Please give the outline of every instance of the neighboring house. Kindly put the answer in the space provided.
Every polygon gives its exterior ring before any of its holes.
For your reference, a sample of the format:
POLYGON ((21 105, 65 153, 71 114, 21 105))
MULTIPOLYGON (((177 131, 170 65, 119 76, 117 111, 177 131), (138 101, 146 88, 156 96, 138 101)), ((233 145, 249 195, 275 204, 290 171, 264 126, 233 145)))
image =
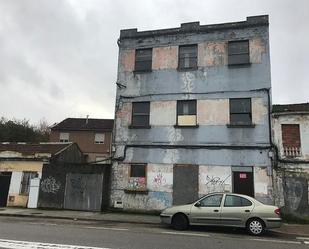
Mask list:
POLYGON ((38 143, 34 144, 20 143, 0 143, 0 206, 14 206, 27 207, 28 198, 30 186, 30 180, 33 178, 40 178, 41 176, 43 164, 47 164, 51 161, 56 162, 83 162, 83 156, 77 145, 72 143, 38 143))
POLYGON ((84 154, 85 154, 87 162, 110 163, 110 161, 104 161, 105 159, 110 157, 111 149, 111 144, 113 125, 114 120, 110 119, 98 119, 68 118, 55 125, 51 128, 50 141, 53 142, 73 142, 77 143, 84 154))
POLYGON ((273 105, 272 117, 274 136, 274 142, 277 148, 277 181, 278 193, 277 198, 278 204, 285 207, 286 212, 297 214, 309 213, 308 198, 309 163, 309 103, 304 103, 300 104, 273 105))
POLYGON ((271 104, 270 91, 271 87, 268 22, 268 16, 253 16, 244 21, 231 23, 208 25, 201 25, 197 22, 181 24, 179 28, 145 31, 134 29, 121 30, 118 42, 119 54, 113 151, 114 162, 112 167, 111 206, 125 209, 144 210, 159 210, 171 205, 188 203, 210 192, 219 191, 227 191, 251 195, 264 202, 272 203, 272 176, 270 110, 271 104))

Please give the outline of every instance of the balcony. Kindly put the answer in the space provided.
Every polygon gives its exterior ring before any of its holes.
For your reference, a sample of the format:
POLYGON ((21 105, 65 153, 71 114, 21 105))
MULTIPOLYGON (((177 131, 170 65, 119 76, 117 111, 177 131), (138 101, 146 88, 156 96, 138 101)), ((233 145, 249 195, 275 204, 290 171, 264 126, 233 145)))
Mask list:
POLYGON ((284 156, 292 158, 296 157, 300 157, 301 155, 301 147, 300 147, 284 146, 283 148, 284 152, 284 156))

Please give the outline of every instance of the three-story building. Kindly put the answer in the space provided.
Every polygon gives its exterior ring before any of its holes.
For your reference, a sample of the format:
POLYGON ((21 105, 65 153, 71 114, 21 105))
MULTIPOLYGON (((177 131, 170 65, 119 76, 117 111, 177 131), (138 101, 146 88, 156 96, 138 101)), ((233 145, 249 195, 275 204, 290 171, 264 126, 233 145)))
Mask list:
POLYGON ((171 205, 188 203, 210 192, 223 191, 241 193, 251 195, 264 202, 272 202, 272 172, 270 115, 271 99, 271 87, 268 24, 268 16, 252 16, 245 21, 201 26, 199 22, 185 23, 178 28, 147 31, 139 31, 135 29, 121 30, 119 41, 119 56, 113 148, 114 162, 112 168, 111 206, 125 209, 144 210, 159 210, 171 205))

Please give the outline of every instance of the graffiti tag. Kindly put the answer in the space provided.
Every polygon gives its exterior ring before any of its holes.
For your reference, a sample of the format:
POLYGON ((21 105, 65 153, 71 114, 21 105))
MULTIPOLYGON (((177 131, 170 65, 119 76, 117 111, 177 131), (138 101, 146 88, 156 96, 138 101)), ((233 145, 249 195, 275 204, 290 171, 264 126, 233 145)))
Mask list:
POLYGON ((51 193, 55 194, 59 191, 61 184, 59 183, 57 183, 56 179, 53 177, 49 176, 49 177, 44 179, 43 181, 42 179, 41 186, 41 190, 46 193, 51 193))
POLYGON ((217 176, 211 176, 207 175, 206 177, 206 181, 205 185, 213 191, 224 191, 224 187, 225 183, 230 177, 232 175, 229 175, 225 178, 215 177, 217 176))
POLYGON ((160 171, 153 179, 153 184, 157 186, 161 186, 165 184, 166 184, 166 180, 162 173, 160 171))

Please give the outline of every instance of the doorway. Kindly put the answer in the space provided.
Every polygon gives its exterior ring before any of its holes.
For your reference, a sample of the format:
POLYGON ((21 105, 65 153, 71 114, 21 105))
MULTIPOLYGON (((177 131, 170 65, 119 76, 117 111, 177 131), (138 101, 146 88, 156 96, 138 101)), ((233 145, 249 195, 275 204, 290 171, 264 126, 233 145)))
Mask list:
POLYGON ((174 165, 173 172, 173 205, 178 205, 191 203, 198 199, 198 181, 199 167, 196 165, 174 165))
POLYGON ((9 190, 11 180, 12 172, 0 172, 0 207, 5 207, 7 206, 7 202, 9 190))
POLYGON ((251 167, 232 167, 233 177, 233 192, 235 193, 247 195, 253 197, 254 197, 254 183, 253 168, 251 167))

